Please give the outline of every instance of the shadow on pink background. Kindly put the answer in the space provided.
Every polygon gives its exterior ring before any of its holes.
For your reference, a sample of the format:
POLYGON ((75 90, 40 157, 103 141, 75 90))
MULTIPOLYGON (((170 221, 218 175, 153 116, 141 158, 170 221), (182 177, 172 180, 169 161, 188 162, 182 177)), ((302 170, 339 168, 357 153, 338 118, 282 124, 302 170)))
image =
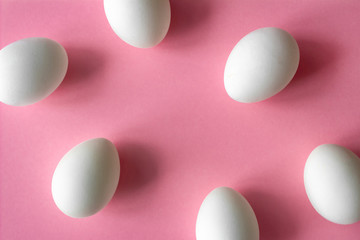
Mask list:
POLYGON ((270 0, 266 1, 172 0, 172 21, 168 35, 160 45, 151 49, 137 49, 125 44, 112 31, 106 19, 101 0, 70 1, 2 0, 0 4, 0 48, 20 38, 39 36, 52 38, 64 46, 69 56, 69 70, 62 84, 50 97, 36 104, 25 107, 12 107, 0 103, 0 239, 137 239, 142 240, 195 239, 195 225, 198 209, 205 196, 215 187, 230 186, 240 191, 251 203, 259 221, 261 240, 344 239, 359 239, 360 225, 341 226, 328 222, 317 214, 308 201, 303 184, 303 168, 309 154, 318 144, 333 143, 344 145, 360 155, 360 115, 358 104, 360 100, 359 39, 360 4, 357 0, 341 1, 298 1, 270 0), (228 55, 240 38, 254 29, 269 26, 281 27, 291 33, 298 41, 301 54, 300 66, 295 77, 286 89, 269 100, 253 104, 237 103, 228 97, 223 86, 223 72, 228 55), (73 219, 64 215, 56 208, 51 195, 51 179, 57 163, 65 153, 78 143, 93 137, 105 137, 116 143, 121 161, 120 183, 114 198, 107 207, 94 216, 84 219, 73 219))

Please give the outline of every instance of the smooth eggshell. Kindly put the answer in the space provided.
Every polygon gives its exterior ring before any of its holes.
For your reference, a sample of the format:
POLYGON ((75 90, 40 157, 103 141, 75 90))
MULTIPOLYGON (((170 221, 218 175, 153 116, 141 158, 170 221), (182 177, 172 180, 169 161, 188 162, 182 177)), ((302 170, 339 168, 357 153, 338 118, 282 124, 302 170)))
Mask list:
POLYGON ((217 188, 207 195, 200 208, 197 219, 196 226, 196 240, 259 240, 259 229, 256 217, 250 205, 245 198, 236 191, 227 187, 217 188))
POLYGON ((70 150, 61 160, 55 170, 52 181, 52 192, 53 198, 58 208, 65 214, 71 217, 78 218, 86 217, 96 213, 106 206, 113 196, 118 184, 120 173, 120 166, 118 153, 115 147, 109 140, 102 138, 96 138, 81 143, 70 150))
POLYGON ((312 205, 319 214, 329 221, 340 224, 351 224, 360 220, 360 159, 351 151, 341 146, 333 144, 325 144, 319 146, 312 151, 306 162, 304 173, 304 180, 306 192, 312 205))
POLYGON ((104 0, 104 7, 107 19, 115 33, 125 42, 135 47, 142 48, 147 48, 152 47, 158 44, 163 40, 167 33, 169 28, 171 16, 171 12, 169 0, 104 0))
POLYGON ((50 95, 62 82, 67 71, 68 63, 68 58, 65 49, 58 43, 50 39, 44 38, 27 38, 12 43, 3 48, 0 52, 0 101, 6 104, 17 106, 29 105, 39 101, 50 95))
POLYGON ((238 102, 249 103, 261 101, 270 97, 276 94, 286 87, 295 74, 299 64, 300 53, 296 40, 287 32, 281 29, 272 27, 258 29, 248 34, 239 41, 230 54, 226 64, 224 76, 225 89, 230 97, 238 102))

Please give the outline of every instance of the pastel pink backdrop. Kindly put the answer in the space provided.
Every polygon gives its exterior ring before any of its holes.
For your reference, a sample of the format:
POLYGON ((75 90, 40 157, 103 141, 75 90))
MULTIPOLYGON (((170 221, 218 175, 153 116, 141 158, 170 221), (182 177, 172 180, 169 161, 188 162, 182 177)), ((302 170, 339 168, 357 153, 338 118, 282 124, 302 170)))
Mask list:
POLYGON ((63 83, 50 97, 36 104, 25 107, 14 107, 0 104, 0 239, 119 239, 144 240, 195 239, 195 224, 198 210, 203 199, 215 187, 230 186, 242 193, 252 205, 259 221, 261 239, 275 240, 288 239, 360 239, 360 223, 348 226, 336 225, 325 220, 317 214, 308 201, 303 184, 303 168, 308 155, 318 144, 329 143, 342 144, 360 155, 360 77, 359 59, 360 53, 360 2, 356 0, 343 1, 313 0, 292 1, 278 0, 255 1, 251 0, 171 0, 172 20, 169 33, 161 44, 151 49, 137 49, 122 42, 111 29, 105 16, 102 0, 73 1, 69 0, 56 1, 0 0, 0 47, 22 38, 39 36, 52 38, 65 46, 69 56, 69 70, 63 83), (241 104, 227 97, 223 84, 223 72, 228 55, 239 39, 252 30, 270 26, 280 27, 291 33, 297 39, 301 53, 301 62, 296 76, 286 89, 271 99, 255 104, 241 104), (116 143, 121 160, 121 176, 118 190, 109 205, 96 215, 83 219, 73 219, 64 215, 56 208, 51 195, 51 181, 54 170, 62 156, 76 144, 93 137, 105 137, 116 143))

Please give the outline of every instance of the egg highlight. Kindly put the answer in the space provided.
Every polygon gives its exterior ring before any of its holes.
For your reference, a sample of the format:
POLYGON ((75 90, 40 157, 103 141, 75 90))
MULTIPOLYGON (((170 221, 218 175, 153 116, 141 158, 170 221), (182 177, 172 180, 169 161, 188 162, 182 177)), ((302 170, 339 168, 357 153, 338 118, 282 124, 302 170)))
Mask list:
POLYGON ((196 224, 196 240, 259 240, 259 229, 257 220, 254 212, 252 208, 245 198, 233 189, 226 187, 219 187, 208 194, 202 204, 199 211, 196 224))
POLYGON ((131 45, 138 48, 148 48, 153 47, 158 44, 163 40, 167 33, 170 25, 171 15, 170 3, 169 0, 104 0, 104 7, 106 16, 113 30, 122 40, 131 45))
POLYGON ((120 173, 120 166, 118 153, 114 145, 109 140, 102 138, 96 138, 81 143, 70 150, 61 160, 55 170, 52 180, 52 196, 58 208, 65 214, 74 218, 81 218, 90 216, 96 213, 106 206, 113 196, 116 190, 118 184, 120 173))
POLYGON ((0 52, 0 101, 8 105, 19 106, 29 105, 37 102, 49 96, 60 84, 63 80, 67 71, 68 65, 68 58, 65 49, 58 43, 50 39, 44 38, 26 38, 12 43, 3 48, 0 52))
POLYGON ((326 219, 332 222, 340 224, 351 224, 360 221, 360 158, 347 148, 333 144, 325 144, 319 146, 312 151, 307 160, 304 172, 304 182, 307 195, 312 205, 319 214, 326 219))
POLYGON ((224 77, 224 82, 226 91, 231 98, 239 102, 246 103, 258 102, 266 99, 276 94, 286 87, 296 73, 299 63, 300 55, 298 46, 296 40, 287 32, 278 28, 271 27, 267 28, 261 28, 251 32, 241 39, 236 45, 229 55, 225 68, 224 77))

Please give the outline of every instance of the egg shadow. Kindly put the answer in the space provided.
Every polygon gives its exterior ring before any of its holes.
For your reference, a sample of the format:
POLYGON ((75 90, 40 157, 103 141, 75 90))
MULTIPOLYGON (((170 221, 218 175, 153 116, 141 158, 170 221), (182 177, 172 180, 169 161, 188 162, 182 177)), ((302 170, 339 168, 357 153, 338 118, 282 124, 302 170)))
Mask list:
POLYGON ((331 86, 332 77, 321 78, 316 76, 322 72, 327 70, 335 65, 338 58, 340 57, 336 47, 333 43, 329 43, 325 41, 318 41, 298 38, 297 41, 300 52, 300 62, 296 73, 294 77, 286 88, 270 100, 269 102, 282 102, 292 100, 302 100, 305 98, 309 98, 318 97, 327 86, 331 86))
POLYGON ((157 159, 158 159, 153 149, 150 148, 138 143, 128 143, 126 144, 116 144, 119 155, 120 161, 120 168, 121 170, 119 183, 116 191, 114 195, 114 202, 119 201, 123 196, 128 195, 143 188, 154 180, 158 176, 157 159))
POLYGON ((171 43, 172 46, 178 45, 182 47, 189 45, 191 45, 196 42, 200 41, 204 37, 200 34, 196 35, 188 35, 188 33, 192 31, 201 26, 202 23, 205 23, 211 12, 210 6, 210 2, 206 0, 170 0, 171 10, 171 21, 169 30, 164 42, 164 45, 171 43))
POLYGON ((68 70, 65 78, 62 84, 64 88, 65 87, 75 84, 79 84, 89 79, 89 77, 100 71, 105 65, 105 59, 101 54, 94 50, 90 48, 79 48, 67 47, 66 49, 68 56, 69 61, 68 70))
POLYGON ((337 55, 336 49, 333 45, 326 42, 325 41, 321 42, 317 42, 313 40, 299 39, 297 41, 300 51, 300 60, 298 69, 294 78, 292 82, 294 83, 303 82, 307 79, 307 77, 312 75, 324 69, 331 67, 337 59, 337 55))
POLYGON ((323 144, 327 143, 332 144, 337 144, 346 148, 347 148, 360 157, 360 147, 359 143, 360 135, 359 131, 356 131, 355 129, 354 134, 348 134, 350 135, 340 137, 328 142, 324 142, 323 144), (359 134, 356 134, 357 133, 359 134))
POLYGON ((275 196, 268 193, 259 192, 255 191, 246 191, 242 193, 248 201, 252 207, 254 211, 258 221, 260 232, 260 239, 272 240, 293 239, 297 231, 296 229, 296 225, 294 221, 295 218, 289 213, 289 209, 275 196))
POLYGON ((63 81, 55 92, 59 97, 55 100, 61 100, 61 103, 65 98, 68 103, 69 99, 73 102, 74 101, 80 101, 92 96, 94 90, 98 90, 98 88, 91 87, 92 85, 87 86, 87 84, 97 78, 92 77, 101 72, 105 65, 105 60, 103 55, 96 51, 90 48, 79 47, 69 47, 65 46, 66 51, 68 56, 68 67, 66 75, 63 81))

